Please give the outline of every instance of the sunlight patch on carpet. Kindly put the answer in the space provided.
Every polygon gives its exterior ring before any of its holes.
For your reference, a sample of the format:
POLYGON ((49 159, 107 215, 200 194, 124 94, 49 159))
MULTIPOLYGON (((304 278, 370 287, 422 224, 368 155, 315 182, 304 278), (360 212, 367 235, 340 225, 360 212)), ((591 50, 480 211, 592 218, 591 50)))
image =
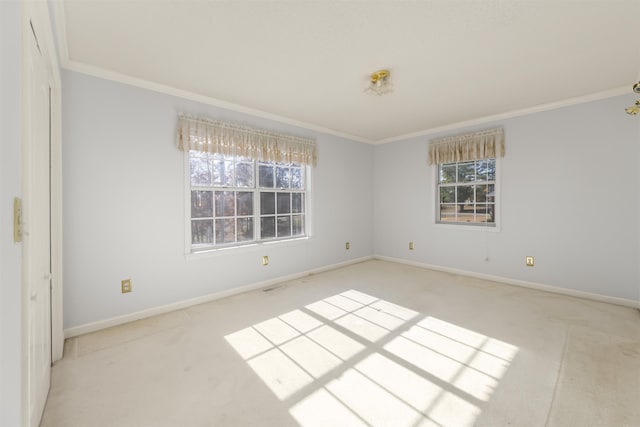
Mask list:
POLYGON ((516 346, 355 290, 349 290, 264 321, 226 336, 227 341, 277 397, 288 404, 290 413, 302 426, 329 425, 460 426, 473 424, 481 412, 481 408, 491 397, 518 351, 516 346))

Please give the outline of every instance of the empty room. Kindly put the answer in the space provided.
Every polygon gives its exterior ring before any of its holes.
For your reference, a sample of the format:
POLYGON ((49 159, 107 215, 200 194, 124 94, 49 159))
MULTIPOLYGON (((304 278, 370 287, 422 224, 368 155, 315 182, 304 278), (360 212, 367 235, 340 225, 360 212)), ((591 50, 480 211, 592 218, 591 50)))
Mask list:
POLYGON ((169 426, 640 426, 640 3, 636 0, 477 1, 108 0, 0 1, 1 90, 0 133, 0 427, 169 426))

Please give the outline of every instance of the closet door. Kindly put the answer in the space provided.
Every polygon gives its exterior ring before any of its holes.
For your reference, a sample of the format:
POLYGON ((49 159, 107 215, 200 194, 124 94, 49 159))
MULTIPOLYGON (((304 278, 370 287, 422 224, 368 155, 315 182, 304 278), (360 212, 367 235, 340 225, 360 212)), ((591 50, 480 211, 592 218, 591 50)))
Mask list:
POLYGON ((50 194, 51 139, 50 113, 51 109, 49 76, 48 67, 38 42, 38 32, 35 23, 27 15, 25 20, 24 61, 24 89, 23 166, 24 228, 25 234, 23 239, 24 283, 26 294, 26 303, 27 349, 27 394, 28 426, 39 426, 50 386, 51 354, 51 202, 50 194))

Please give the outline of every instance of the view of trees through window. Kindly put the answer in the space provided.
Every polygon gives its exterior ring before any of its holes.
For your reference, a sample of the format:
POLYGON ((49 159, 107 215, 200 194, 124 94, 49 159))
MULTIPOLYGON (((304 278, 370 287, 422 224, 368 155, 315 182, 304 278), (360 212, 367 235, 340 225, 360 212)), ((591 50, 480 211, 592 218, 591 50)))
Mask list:
POLYGON ((495 210, 495 189, 496 163, 494 158, 463 162, 442 164, 438 165, 438 206, 437 223, 481 224, 495 226, 495 210))
POLYGON ((190 151, 189 156, 189 164, 191 199, 190 203, 191 233, 192 250, 199 250, 212 247, 235 246, 250 242, 306 236, 306 202, 305 167, 300 165, 257 161, 247 158, 190 151))

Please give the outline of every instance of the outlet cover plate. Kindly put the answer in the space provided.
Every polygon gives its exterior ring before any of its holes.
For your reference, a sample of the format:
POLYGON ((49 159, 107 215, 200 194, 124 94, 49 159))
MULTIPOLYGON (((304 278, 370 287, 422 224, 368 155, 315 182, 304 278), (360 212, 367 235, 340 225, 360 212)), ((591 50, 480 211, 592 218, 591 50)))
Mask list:
POLYGON ((131 279, 126 279, 121 281, 121 289, 122 293, 127 293, 132 292, 132 286, 131 279))
POLYGON ((534 261, 534 257, 532 256, 526 256, 525 258, 525 262, 527 267, 534 267, 535 263, 534 261))

